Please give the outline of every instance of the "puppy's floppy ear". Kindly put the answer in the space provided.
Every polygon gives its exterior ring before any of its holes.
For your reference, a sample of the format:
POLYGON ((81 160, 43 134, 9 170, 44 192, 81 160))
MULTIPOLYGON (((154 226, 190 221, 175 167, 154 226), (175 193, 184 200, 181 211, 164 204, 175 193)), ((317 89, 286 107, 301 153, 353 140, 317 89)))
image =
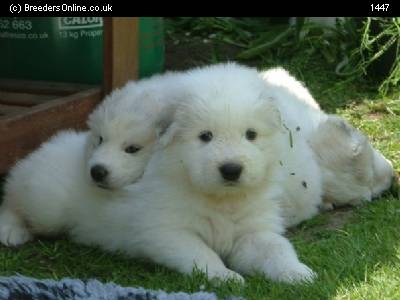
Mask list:
POLYGON ((157 138, 161 138, 174 121, 175 117, 176 109, 176 105, 170 105, 167 107, 165 107, 163 111, 161 111, 157 119, 156 118, 155 126, 156 130, 157 138))
POLYGON ((177 122, 173 122, 166 128, 165 128, 161 135, 160 135, 158 140, 158 144, 160 148, 163 148, 173 143, 174 139, 176 136, 179 129, 179 126, 177 122))
POLYGON ((351 146, 352 152, 354 157, 359 155, 364 151, 366 144, 366 139, 364 136, 360 135, 354 135, 352 138, 352 142, 351 146))
POLYGON ((367 138, 359 131, 351 125, 344 119, 334 115, 328 115, 328 118, 325 122, 325 128, 329 130, 329 136, 335 135, 339 136, 349 145, 352 155, 355 157, 361 154, 364 150, 368 143, 367 138))
POLYGON ((170 105, 163 110, 159 115, 156 121, 155 128, 156 126, 156 132, 158 140, 158 146, 162 148, 172 143, 176 134, 178 130, 178 125, 175 121, 176 115, 177 105, 170 105))
POLYGON ((283 123, 281 114, 276 102, 276 99, 270 96, 268 96, 263 94, 260 96, 262 103, 262 109, 260 110, 266 120, 268 125, 272 128, 280 129, 282 127, 282 123, 283 123))

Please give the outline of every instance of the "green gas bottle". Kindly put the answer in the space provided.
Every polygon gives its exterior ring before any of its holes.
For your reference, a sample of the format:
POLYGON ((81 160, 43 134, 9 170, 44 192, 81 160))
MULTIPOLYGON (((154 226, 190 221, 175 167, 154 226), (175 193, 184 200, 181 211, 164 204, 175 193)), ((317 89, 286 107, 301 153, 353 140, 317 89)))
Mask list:
MULTIPOLYGON (((34 18, 16 17, 12 18, 0 17, 0 56, 2 60, 0 67, 0 77, 8 78, 82 83, 95 84, 101 84, 103 79, 103 19, 99 17, 38 17, 34 18)), ((163 19, 159 17, 144 17, 139 19, 139 77, 145 77, 163 71, 164 63, 164 32, 163 19)))
POLYGON ((159 17, 143 17, 139 19, 139 77, 141 78, 149 76, 155 73, 158 73, 164 71, 165 55, 165 46, 164 27, 163 18, 159 17))

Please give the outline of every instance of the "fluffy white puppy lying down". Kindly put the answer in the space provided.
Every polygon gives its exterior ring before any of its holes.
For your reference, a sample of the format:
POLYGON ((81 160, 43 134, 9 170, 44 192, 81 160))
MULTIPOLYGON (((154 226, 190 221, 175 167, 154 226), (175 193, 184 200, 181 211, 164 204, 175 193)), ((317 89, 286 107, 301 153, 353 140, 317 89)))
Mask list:
MULTIPOLYGON (((194 268, 204 271, 211 278, 244 280, 240 274, 251 274, 259 272, 274 280, 289 282, 295 282, 312 279, 315 275, 308 267, 301 263, 289 241, 283 236, 284 226, 280 211, 280 202, 296 192, 283 190, 288 181, 280 160, 289 161, 289 143, 287 132, 282 126, 279 112, 270 100, 264 83, 255 70, 231 64, 195 69, 188 73, 180 84, 187 100, 180 103, 173 123, 160 140, 160 149, 151 158, 147 170, 140 181, 106 197, 76 197, 78 189, 66 189, 62 199, 69 199, 65 203, 52 197, 51 188, 56 179, 51 177, 52 170, 41 170, 48 176, 42 181, 41 172, 36 170, 39 188, 38 195, 45 194, 42 198, 31 198, 27 193, 22 197, 13 195, 14 188, 8 187, 6 201, 0 215, 2 242, 8 244, 22 243, 21 239, 11 239, 19 229, 28 232, 21 217, 25 218, 36 233, 47 233, 62 225, 71 238, 81 243, 98 245, 107 250, 121 250, 134 257, 146 258, 184 273, 191 273, 194 268), (58 221, 67 222, 60 225, 58 221)), ((131 130, 135 127, 131 124, 110 131, 110 135, 105 134, 106 130, 96 131, 92 125, 92 142, 105 146, 111 135, 131 130)), ((78 173, 80 164, 84 169, 85 159, 83 154, 73 171, 78 173)), ((106 108, 104 114, 105 125, 114 119, 106 108)), ((75 177, 87 188, 84 176, 79 174, 75 177)), ((25 178, 14 185, 30 183, 31 178, 25 178)), ((301 195, 304 188, 300 183, 296 197, 301 195)), ((115 101, 109 107, 116 108, 119 102, 115 101)), ((57 180, 63 180, 63 170, 57 180)), ((11 173, 10 186, 15 177, 11 173)), ((92 117, 90 123, 95 122, 98 118, 92 117)), ((119 141, 120 152, 124 149, 119 141)), ((57 181, 57 194, 60 187, 57 181)))
POLYGON ((146 258, 189 275, 196 268, 206 273, 211 278, 244 280, 241 275, 258 272, 273 280, 292 282, 313 279, 314 273, 299 261, 291 244, 282 234, 284 230, 283 221, 279 212, 279 202, 285 195, 281 185, 285 180, 278 158, 287 152, 287 136, 280 123, 279 113, 270 101, 264 96, 265 86, 255 70, 229 64, 197 69, 188 73, 182 87, 188 91, 187 100, 179 104, 174 122, 160 140, 160 150, 155 152, 149 163, 141 181, 128 187, 129 194, 99 205, 90 201, 81 201, 71 214, 77 220, 69 232, 73 239, 82 243, 99 245, 107 250, 121 250, 134 257, 146 258))
POLYGON ((359 204, 378 196, 390 187, 394 173, 392 165, 379 151, 375 149, 364 135, 341 118, 324 113, 306 88, 286 71, 281 68, 275 68, 259 73, 271 89, 276 88, 276 96, 279 100, 277 104, 282 113, 283 121, 293 134, 302 135, 311 145, 321 171, 325 208, 329 208, 333 205, 359 204))
POLYGON ((49 234, 57 234, 71 226, 71 216, 67 213, 69 208, 74 206, 78 202, 84 202, 90 199, 100 202, 109 200, 111 196, 126 185, 135 182, 142 176, 145 167, 153 151, 153 147, 158 136, 167 125, 172 115, 166 106, 175 82, 175 74, 167 73, 161 78, 157 76, 138 82, 131 82, 121 89, 115 91, 100 104, 89 117, 89 132, 64 131, 56 135, 38 149, 19 162, 10 172, 5 185, 4 201, 0 209, 0 241, 5 245, 16 246, 32 238, 32 233, 49 234), (30 227, 28 231, 26 224, 30 227))

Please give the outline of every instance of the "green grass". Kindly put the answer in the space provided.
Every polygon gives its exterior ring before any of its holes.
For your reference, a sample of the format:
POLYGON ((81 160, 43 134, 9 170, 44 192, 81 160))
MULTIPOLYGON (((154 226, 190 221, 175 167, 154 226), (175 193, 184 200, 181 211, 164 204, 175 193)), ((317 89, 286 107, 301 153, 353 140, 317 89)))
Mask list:
MULTIPOLYGON (((246 283, 243 287, 231 282, 218 286, 209 282, 200 273, 192 277, 182 275, 159 266, 127 258, 123 255, 106 253, 98 249, 74 244, 65 239, 45 240, 32 242, 17 249, 0 248, 0 275, 21 274, 41 278, 52 278, 59 279, 63 277, 86 278, 96 278, 103 281, 112 281, 125 286, 142 286, 148 288, 192 292, 203 290, 215 292, 221 297, 233 295, 242 296, 248 299, 400 299, 400 201, 392 196, 386 196, 358 208, 348 208, 320 215, 288 233, 301 259, 318 273, 319 277, 314 283, 303 285, 290 285, 273 283, 259 276, 246 277, 246 283)), ((362 78, 356 81, 346 82, 327 65, 322 54, 299 48, 295 55, 288 57, 261 58, 250 63, 259 67, 281 65, 287 68, 307 85, 326 111, 342 115, 371 138, 374 145, 387 157, 392 160, 397 171, 400 171, 400 91, 394 91, 383 99, 379 96, 377 84, 362 78)), ((236 56, 227 57, 225 48, 213 43, 202 55, 202 60, 186 62, 185 67, 229 59, 236 56)), ((194 53, 198 45, 189 41, 194 53)), ((202 43, 201 39, 196 43, 202 43)))

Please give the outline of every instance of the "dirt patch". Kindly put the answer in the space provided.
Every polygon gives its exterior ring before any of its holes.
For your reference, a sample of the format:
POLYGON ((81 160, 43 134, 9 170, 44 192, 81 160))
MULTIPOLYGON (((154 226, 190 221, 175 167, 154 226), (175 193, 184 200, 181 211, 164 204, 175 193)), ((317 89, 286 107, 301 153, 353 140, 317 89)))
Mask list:
POLYGON ((198 62, 207 61, 212 51, 212 45, 203 43, 199 41, 195 42, 180 42, 176 44, 172 41, 166 41, 165 62, 165 70, 181 70, 197 66, 198 62))
POLYGON ((342 229, 348 222, 353 215, 354 213, 354 208, 350 207, 342 207, 329 212, 326 212, 322 215, 326 215, 327 219, 327 220, 326 224, 322 225, 322 228, 330 229, 333 230, 342 229))
POLYGON ((322 213, 313 220, 317 223, 308 222, 298 227, 292 228, 287 231, 287 236, 290 237, 296 236, 300 234, 302 239, 307 241, 311 241, 319 238, 323 235, 326 230, 331 231, 341 230, 345 225, 349 223, 354 213, 354 207, 341 207, 333 210, 322 213))
POLYGON ((380 120, 384 118, 385 116, 384 114, 380 113, 369 113, 371 114, 367 114, 367 118, 371 120, 380 120))
POLYGON ((185 37, 173 39, 166 39, 165 64, 165 70, 184 70, 192 67, 201 66, 205 64, 210 64, 215 62, 230 61, 234 60, 237 55, 242 49, 236 46, 212 40, 206 39, 205 43, 203 38, 195 37, 189 39, 185 37))

